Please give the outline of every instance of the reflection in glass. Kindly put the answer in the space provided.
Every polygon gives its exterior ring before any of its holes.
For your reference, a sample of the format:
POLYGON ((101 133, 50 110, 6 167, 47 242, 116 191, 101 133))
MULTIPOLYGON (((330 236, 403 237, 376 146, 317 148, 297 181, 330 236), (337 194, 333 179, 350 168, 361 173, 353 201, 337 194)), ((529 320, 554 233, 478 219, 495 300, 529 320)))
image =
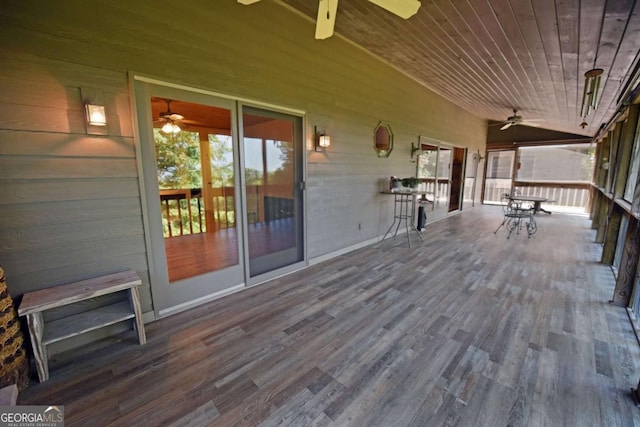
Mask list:
MULTIPOLYGON (((231 113, 226 109, 174 100, 170 107, 185 117, 185 121, 191 119, 193 124, 181 124, 181 131, 166 133, 160 130, 165 123, 161 120, 154 122, 154 135, 156 162, 169 281, 173 282, 238 264, 238 246, 236 228, 236 192, 234 186, 233 146, 231 132, 231 113)), ((158 117, 166 106, 165 99, 151 98, 153 117, 158 117)))
POLYGON ((245 180, 246 186, 248 234, 249 270, 252 277, 302 260, 301 239, 301 216, 297 213, 302 203, 296 197, 297 191, 295 185, 297 179, 294 123, 293 119, 279 117, 275 114, 265 112, 265 115, 245 113, 243 115, 245 180))
MULTIPOLYGON (((436 200, 437 188, 437 179, 436 179, 438 159, 438 147, 436 146, 422 143, 420 145, 421 151, 417 158, 417 177, 422 179, 425 184, 426 198, 433 202, 436 200)), ((435 208, 435 202, 429 205, 432 212, 435 208)))

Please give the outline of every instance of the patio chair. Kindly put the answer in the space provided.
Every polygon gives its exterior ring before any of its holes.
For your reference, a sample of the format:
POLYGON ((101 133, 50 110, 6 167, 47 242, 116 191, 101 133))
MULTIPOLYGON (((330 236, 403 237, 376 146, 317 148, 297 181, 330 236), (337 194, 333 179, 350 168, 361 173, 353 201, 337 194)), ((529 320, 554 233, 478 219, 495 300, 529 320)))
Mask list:
POLYGON ((508 231, 507 239, 509 239, 514 230, 518 235, 523 227, 526 227, 528 239, 537 231, 537 225, 534 216, 534 210, 529 206, 523 207, 521 202, 514 201, 508 193, 502 194, 501 203, 503 211, 503 220, 493 233, 496 234, 500 228, 504 226, 508 231))

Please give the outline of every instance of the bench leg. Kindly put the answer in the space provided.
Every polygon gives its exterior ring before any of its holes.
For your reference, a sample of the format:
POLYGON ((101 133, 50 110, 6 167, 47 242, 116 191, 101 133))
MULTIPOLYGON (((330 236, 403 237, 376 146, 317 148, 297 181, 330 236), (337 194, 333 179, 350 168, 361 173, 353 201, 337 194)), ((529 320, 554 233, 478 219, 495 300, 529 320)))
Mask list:
POLYGON ((143 320, 138 289, 135 286, 129 289, 130 301, 131 305, 135 315, 134 322, 134 328, 137 333, 140 345, 145 344, 146 342, 146 337, 143 320))
POLYGON ((41 312, 36 312, 38 313, 28 314, 27 317, 28 327, 30 335, 39 381, 43 382, 49 379, 47 350, 42 341, 44 328, 44 324, 41 312))

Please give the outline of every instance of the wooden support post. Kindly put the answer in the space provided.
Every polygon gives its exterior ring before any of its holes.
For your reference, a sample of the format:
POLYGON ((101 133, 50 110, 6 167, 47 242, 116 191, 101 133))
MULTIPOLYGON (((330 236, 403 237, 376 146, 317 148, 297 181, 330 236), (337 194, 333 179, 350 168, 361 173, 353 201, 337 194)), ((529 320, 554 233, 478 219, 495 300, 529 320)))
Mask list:
POLYGON ((636 219, 630 219, 629 229, 625 238, 624 250, 619 270, 613 297, 611 302, 617 305, 626 307, 630 305, 630 301, 636 277, 638 263, 640 255, 640 225, 636 219))
POLYGON ((620 198, 624 196, 626 183, 633 154, 634 137, 636 132, 638 121, 638 113, 640 109, 640 104, 635 104, 630 107, 627 120, 623 123, 620 136, 618 154, 616 162, 617 168, 613 192, 616 198, 620 198))
POLYGON ((606 265, 612 265, 613 263, 622 215, 619 209, 612 201, 608 201, 611 206, 612 204, 608 218, 608 223, 605 230, 604 241, 603 239, 604 244, 602 252, 602 257, 601 262, 606 265))

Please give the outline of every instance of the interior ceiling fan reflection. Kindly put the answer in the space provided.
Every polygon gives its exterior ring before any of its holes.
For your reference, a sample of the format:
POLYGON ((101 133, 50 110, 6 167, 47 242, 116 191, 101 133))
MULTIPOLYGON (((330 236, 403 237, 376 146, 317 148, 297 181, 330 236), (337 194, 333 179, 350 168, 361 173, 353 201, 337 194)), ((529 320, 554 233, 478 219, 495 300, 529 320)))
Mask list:
POLYGON ((168 99, 164 100, 167 104, 167 111, 160 113, 159 118, 157 122, 164 123, 161 129, 164 133, 170 134, 171 133, 176 134, 182 130, 180 126, 181 122, 184 118, 182 115, 172 112, 170 108, 170 104, 172 101, 168 99))
POLYGON ((518 115, 518 110, 514 108, 512 116, 507 117, 506 121, 490 125, 491 126, 500 126, 501 124, 500 130, 502 131, 516 125, 522 125, 535 127, 539 127, 540 125, 536 123, 537 119, 524 121, 522 115, 518 115))
MULTIPOLYGON (((338 0, 319 0, 315 37, 317 39, 326 39, 333 35, 337 9, 338 4, 338 0)), ((421 5, 420 0, 367 0, 370 2, 404 19, 407 19, 416 14, 421 5)), ((238 0, 240 4, 249 5, 258 2, 259 0, 238 0)))

